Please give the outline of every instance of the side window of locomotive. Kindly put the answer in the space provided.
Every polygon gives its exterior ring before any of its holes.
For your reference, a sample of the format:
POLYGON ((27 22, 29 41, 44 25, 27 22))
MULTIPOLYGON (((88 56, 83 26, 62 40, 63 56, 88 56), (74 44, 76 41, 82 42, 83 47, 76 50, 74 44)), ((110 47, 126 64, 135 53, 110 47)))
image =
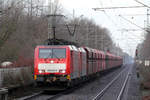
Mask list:
POLYGON ((48 48, 49 49, 45 48, 40 48, 39 51, 39 58, 52 58, 52 49, 48 48))
POLYGON ((53 51, 53 58, 66 58, 66 49, 64 48, 54 48, 53 51))

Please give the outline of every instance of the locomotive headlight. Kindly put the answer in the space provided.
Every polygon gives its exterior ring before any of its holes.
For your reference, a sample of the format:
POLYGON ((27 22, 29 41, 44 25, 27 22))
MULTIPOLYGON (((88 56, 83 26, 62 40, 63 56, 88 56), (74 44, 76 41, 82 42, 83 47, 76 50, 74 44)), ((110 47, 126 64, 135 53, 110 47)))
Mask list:
POLYGON ((60 69, 59 72, 61 73, 65 73, 66 70, 64 69, 60 69))
POLYGON ((65 73, 65 70, 62 70, 62 73, 65 73))
POLYGON ((44 70, 39 70, 39 73, 44 73, 46 71, 44 70))
POLYGON ((51 62, 53 65, 54 61, 53 60, 49 62, 51 62))
POLYGON ((39 70, 39 73, 42 73, 42 70, 39 70))

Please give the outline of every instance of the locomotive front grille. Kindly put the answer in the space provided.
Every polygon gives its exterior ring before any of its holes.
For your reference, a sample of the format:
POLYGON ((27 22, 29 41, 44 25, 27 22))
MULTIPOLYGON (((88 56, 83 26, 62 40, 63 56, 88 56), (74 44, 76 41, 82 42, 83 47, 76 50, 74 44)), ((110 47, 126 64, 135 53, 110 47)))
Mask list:
POLYGON ((53 73, 59 72, 59 70, 52 70, 48 69, 47 71, 46 69, 46 72, 53 73))
POLYGON ((38 64, 38 69, 40 70, 44 70, 45 72, 54 73, 59 72, 61 70, 65 70, 66 68, 66 64, 50 64, 40 63, 42 64, 38 64))

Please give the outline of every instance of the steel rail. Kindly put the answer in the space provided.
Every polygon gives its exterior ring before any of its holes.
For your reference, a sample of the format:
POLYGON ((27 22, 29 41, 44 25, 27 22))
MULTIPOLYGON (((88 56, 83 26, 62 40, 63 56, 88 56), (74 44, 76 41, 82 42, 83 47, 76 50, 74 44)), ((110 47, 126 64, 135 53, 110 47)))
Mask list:
MULTIPOLYGON (((57 98, 63 95, 64 94, 69 93, 78 88, 82 86, 83 85, 79 85, 75 87, 73 87, 67 90, 65 89, 61 92, 54 95, 49 94, 51 95, 46 95, 48 96, 46 100, 52 100, 57 98)), ((39 98, 41 94, 45 92, 43 91, 41 91, 32 95, 21 98, 17 99, 18 100, 32 100, 34 98, 38 97, 39 95, 39 98)))
POLYGON ((41 95, 44 91, 40 91, 40 92, 35 93, 32 95, 27 96, 22 98, 16 99, 19 100, 29 100, 36 97, 41 95))
POLYGON ((126 86, 131 72, 130 71, 132 70, 130 70, 127 75, 125 81, 119 94, 117 98, 117 100, 121 100, 121 97, 124 91, 126 86))
POLYGON ((57 94, 53 96, 48 98, 47 100, 53 100, 60 97, 61 96, 65 94, 70 93, 75 90, 81 87, 83 85, 81 84, 77 85, 79 86, 71 87, 71 88, 57 94))
POLYGON ((101 93, 100 91, 92 100, 98 100, 98 97, 99 99, 102 95, 103 97, 104 92, 107 91, 107 90, 119 77, 123 72, 127 70, 128 69, 125 69, 118 74, 120 75, 118 75, 106 86, 105 87, 102 91, 101 89, 101 93))
MULTIPOLYGON (((65 91, 65 90, 62 92, 58 93, 54 95, 48 94, 50 95, 46 95, 48 96, 46 100, 52 100, 61 96, 66 93, 70 93, 69 92, 74 90, 75 89, 80 87, 81 86, 76 86, 78 87, 75 87, 65 91)), ((39 96, 40 98, 40 95, 43 95, 41 94, 45 92, 43 91, 36 93, 32 95, 28 96, 18 99, 16 100, 31 100, 39 96)))

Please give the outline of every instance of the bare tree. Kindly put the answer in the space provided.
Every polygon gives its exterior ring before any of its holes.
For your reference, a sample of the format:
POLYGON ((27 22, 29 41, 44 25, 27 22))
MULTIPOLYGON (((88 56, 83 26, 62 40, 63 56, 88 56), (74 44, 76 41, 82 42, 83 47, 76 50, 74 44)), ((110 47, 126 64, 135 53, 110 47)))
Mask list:
MULTIPOLYGON (((0 62, 4 60, 9 60, 13 61, 18 59, 21 56, 28 58, 33 58, 34 50, 35 46, 41 44, 43 44, 46 39, 47 39, 48 33, 48 23, 46 15, 49 14, 61 14, 64 12, 61 5, 59 4, 58 0, 55 0, 55 2, 52 2, 52 0, 50 0, 48 6, 45 6, 43 0, 1 0, 0 5, 1 12, 0 19, 0 29, 1 27, 0 34, 0 62)), ((109 31, 105 28, 103 28, 95 23, 93 20, 90 20, 84 17, 74 17, 76 18, 71 18, 65 19, 61 18, 59 22, 61 22, 62 23, 57 23, 56 30, 56 38, 60 39, 64 39, 69 41, 76 42, 80 45, 82 46, 86 46, 97 49, 104 50, 110 49, 110 51, 115 48, 116 48, 109 34, 109 31), (66 25, 67 23, 68 27, 66 25)))

